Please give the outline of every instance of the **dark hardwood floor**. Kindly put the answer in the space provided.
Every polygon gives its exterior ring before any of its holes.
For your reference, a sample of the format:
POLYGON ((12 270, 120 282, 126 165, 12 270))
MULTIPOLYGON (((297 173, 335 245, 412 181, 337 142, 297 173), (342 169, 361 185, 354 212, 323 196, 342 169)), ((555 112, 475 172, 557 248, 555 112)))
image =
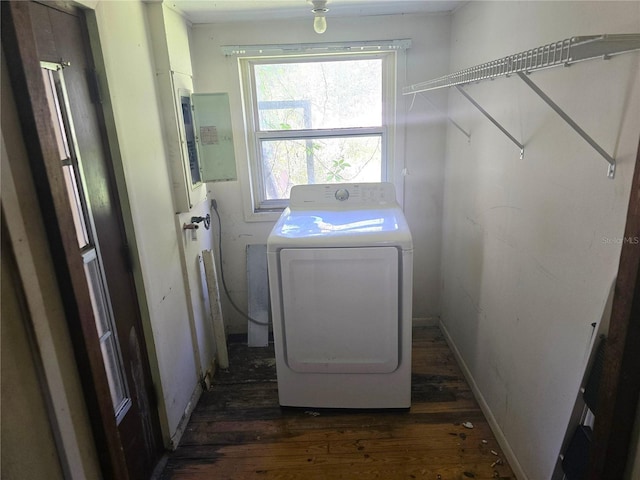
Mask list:
POLYGON ((171 453, 161 476, 162 480, 300 479, 309 480, 358 479, 470 479, 515 478, 438 327, 415 327, 413 334, 412 408, 407 411, 340 410, 281 408, 278 404, 273 348, 251 348, 239 343, 229 345, 230 370, 217 372, 213 388, 204 393, 194 412, 178 448, 171 453), (473 428, 464 427, 470 421, 473 428))

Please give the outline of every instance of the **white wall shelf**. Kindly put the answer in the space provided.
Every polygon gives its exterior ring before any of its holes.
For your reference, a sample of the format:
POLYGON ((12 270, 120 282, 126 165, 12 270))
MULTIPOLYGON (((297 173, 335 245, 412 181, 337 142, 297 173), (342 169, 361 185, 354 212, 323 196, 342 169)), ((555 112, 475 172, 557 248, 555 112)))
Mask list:
POLYGON ((454 86, 513 142, 520 148, 521 159, 524 154, 524 146, 514 137, 463 90, 462 86, 471 83, 516 74, 608 162, 608 177, 614 178, 616 161, 599 145, 527 76, 534 71, 559 66, 566 66, 578 62, 597 58, 607 59, 612 56, 640 49, 640 34, 605 34, 590 36, 578 36, 545 45, 501 58, 434 79, 408 86, 403 89, 403 96, 454 86))

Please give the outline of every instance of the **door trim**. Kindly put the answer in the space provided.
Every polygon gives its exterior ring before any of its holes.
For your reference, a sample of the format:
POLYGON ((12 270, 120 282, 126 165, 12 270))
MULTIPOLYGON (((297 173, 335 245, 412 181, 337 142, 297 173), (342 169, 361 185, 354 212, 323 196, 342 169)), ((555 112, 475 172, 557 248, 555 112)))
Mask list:
POLYGON ((105 63, 100 38, 98 23, 95 9, 87 8, 82 10, 85 17, 88 39, 95 69, 94 86, 101 105, 99 111, 105 132, 104 136, 112 159, 115 189, 117 194, 121 212, 124 232, 128 245, 128 255, 137 297, 140 319, 141 330, 144 337, 144 345, 148 359, 150 374, 154 387, 155 400, 158 412, 163 445, 169 448, 172 443, 166 411, 165 398, 151 324, 151 315, 145 293, 146 289, 141 267, 141 262, 136 234, 135 223, 132 216, 119 141, 118 134, 107 76, 105 63))
POLYGON ((640 356, 638 349, 640 338, 640 143, 636 155, 634 175, 632 181, 623 242, 616 281, 609 328, 605 345, 603 369, 597 399, 598 411, 595 417, 593 436, 590 452, 589 468, 586 478, 593 480, 616 479, 623 478, 625 468, 629 468, 629 451, 640 391, 640 356))

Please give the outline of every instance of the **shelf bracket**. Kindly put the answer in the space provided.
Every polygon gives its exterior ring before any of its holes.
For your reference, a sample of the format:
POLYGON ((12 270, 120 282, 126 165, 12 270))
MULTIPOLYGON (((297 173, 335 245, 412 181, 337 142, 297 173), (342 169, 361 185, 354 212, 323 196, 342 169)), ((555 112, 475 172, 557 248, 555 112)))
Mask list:
POLYGON ((521 72, 517 72, 517 74, 520 78, 526 84, 544 101, 592 147, 609 163, 607 176, 612 179, 614 178, 615 174, 616 163, 615 159, 611 156, 578 125, 549 97, 525 74, 521 72))
POLYGON ((413 103, 415 100, 417 94, 426 101, 433 108, 440 114, 446 116, 449 122, 453 125, 462 133, 467 137, 468 142, 472 141, 471 140, 471 134, 466 131, 455 121, 448 115, 439 108, 425 95, 421 92, 417 92, 419 93, 414 94, 414 99, 411 104, 413 107, 413 103))
POLYGON ((470 102, 486 117, 504 134, 515 144, 520 148, 520 159, 524 159, 524 145, 521 143, 512 135, 496 120, 484 109, 480 105, 459 85, 455 85, 456 89, 470 102))

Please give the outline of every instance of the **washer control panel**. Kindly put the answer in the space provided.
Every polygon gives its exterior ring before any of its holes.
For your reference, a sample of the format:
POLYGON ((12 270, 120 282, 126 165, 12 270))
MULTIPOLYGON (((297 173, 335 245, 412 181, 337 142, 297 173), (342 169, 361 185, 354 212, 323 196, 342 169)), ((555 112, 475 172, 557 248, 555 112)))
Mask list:
POLYGON ((396 200, 394 185, 387 182, 377 183, 322 184, 310 185, 300 185, 292 187, 290 198, 290 208, 294 209, 299 208, 350 208, 395 204, 396 200))

